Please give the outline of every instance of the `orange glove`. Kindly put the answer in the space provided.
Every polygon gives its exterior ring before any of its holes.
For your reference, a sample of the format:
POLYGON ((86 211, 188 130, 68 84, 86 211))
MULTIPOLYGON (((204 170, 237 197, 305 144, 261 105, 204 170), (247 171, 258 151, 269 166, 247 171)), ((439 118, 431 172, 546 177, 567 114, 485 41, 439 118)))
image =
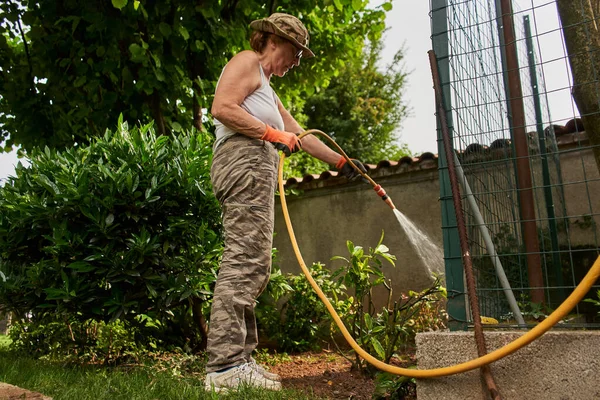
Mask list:
POLYGON ((266 124, 266 129, 261 139, 274 143, 275 147, 279 150, 283 151, 286 156, 290 156, 291 154, 300 150, 301 148, 301 142, 297 135, 293 134, 293 133, 277 130, 266 124))

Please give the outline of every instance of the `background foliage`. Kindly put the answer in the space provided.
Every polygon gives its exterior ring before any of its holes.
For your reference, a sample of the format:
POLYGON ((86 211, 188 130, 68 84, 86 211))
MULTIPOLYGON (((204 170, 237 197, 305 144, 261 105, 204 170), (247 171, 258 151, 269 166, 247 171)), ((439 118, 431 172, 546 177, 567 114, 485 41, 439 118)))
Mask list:
POLYGON ((354 157, 360 157, 362 161, 376 164, 385 158, 397 160, 410 153, 407 147, 398 145, 398 129, 402 121, 408 115, 408 109, 402 94, 407 76, 403 69, 403 49, 397 52, 393 61, 383 72, 379 70, 380 56, 383 46, 381 40, 373 41, 364 50, 362 58, 347 60, 326 89, 308 98, 305 107, 305 112, 308 118, 306 126, 317 127, 327 133, 343 148, 346 153, 354 157))
POLYGON ((312 36, 311 47, 318 57, 301 61, 305 64, 288 77, 273 82, 283 102, 296 114, 302 112, 304 99, 323 89, 348 61, 361 58, 364 39, 378 40, 385 27, 385 10, 391 9, 391 1, 374 10, 367 9, 367 0, 285 0, 268 2, 253 0, 227 0, 198 3, 180 0, 102 1, 9 0, 0 4, 0 136, 7 151, 17 144, 27 151, 36 146, 62 147, 85 142, 91 137, 101 135, 115 117, 122 113, 126 122, 145 124, 154 119, 158 134, 204 127, 207 119, 202 110, 209 109, 216 82, 225 63, 236 53, 248 46, 248 25, 252 20, 265 17, 275 10, 301 16, 312 36))

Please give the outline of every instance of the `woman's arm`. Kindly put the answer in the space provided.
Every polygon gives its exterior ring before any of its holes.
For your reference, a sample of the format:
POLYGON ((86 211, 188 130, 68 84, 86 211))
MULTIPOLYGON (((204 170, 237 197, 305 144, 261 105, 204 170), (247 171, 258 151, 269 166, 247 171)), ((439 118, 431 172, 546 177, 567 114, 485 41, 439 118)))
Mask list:
POLYGON ((235 131, 253 138, 261 138, 265 132, 266 125, 244 110, 241 106, 245 98, 258 89, 261 85, 258 57, 253 51, 242 51, 232 58, 225 67, 216 90, 211 110, 211 114, 224 125, 235 131))
MULTIPOLYGON (((308 135, 301 138, 302 145, 302 149, 312 156, 332 165, 336 165, 342 156, 330 148, 313 135, 308 135)), ((305 131, 285 108, 278 98, 278 107, 284 122, 285 130, 289 132, 295 132, 300 133, 305 131)))

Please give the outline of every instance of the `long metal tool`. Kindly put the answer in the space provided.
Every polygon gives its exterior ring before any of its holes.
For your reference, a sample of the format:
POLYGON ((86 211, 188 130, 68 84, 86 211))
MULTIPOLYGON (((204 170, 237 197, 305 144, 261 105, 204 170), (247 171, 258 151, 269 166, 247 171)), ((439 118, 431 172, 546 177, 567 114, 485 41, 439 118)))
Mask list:
POLYGON ((455 169, 466 196, 469 206, 473 212, 476 224, 479 229, 484 241, 486 248, 496 272, 499 281, 502 287, 508 303, 518 325, 525 328, 525 322, 505 272, 490 235, 489 231, 478 206, 469 184, 465 177, 463 169, 457 156, 454 154, 455 169))
MULTIPOLYGON (((466 279, 468 296, 473 318, 476 344, 478 355, 483 356, 487 354, 485 339, 482 326, 479 305, 476 292, 472 262, 468 245, 468 240, 460 193, 454 160, 454 151, 450 140, 450 136, 448 126, 446 119, 446 111, 443 105, 442 91, 437 60, 434 51, 428 51, 430 61, 435 93, 436 105, 436 109, 440 123, 451 186, 454 206, 456 216, 465 275, 466 279)), ((490 395, 493 400, 499 400, 502 398, 496 384, 490 369, 489 365, 481 366, 481 375, 486 384, 490 395)))

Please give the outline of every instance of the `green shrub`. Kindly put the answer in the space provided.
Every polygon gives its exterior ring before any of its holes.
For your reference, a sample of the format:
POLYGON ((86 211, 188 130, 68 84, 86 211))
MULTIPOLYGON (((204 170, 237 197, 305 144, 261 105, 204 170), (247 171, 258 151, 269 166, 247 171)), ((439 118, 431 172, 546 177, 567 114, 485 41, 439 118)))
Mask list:
POLYGON ((200 326, 208 306, 222 249, 220 209, 211 191, 209 174, 212 137, 204 132, 183 133, 173 136, 157 136, 150 125, 131 129, 119 119, 118 129, 92 141, 89 145, 72 147, 64 150, 38 149, 31 152, 30 167, 16 166, 16 177, 11 177, 0 192, 0 302, 6 310, 15 312, 17 318, 35 326, 48 318, 70 324, 91 320, 108 322, 120 319, 137 325, 143 315, 162 324, 164 336, 183 344, 186 339, 194 344, 202 334, 200 326))

